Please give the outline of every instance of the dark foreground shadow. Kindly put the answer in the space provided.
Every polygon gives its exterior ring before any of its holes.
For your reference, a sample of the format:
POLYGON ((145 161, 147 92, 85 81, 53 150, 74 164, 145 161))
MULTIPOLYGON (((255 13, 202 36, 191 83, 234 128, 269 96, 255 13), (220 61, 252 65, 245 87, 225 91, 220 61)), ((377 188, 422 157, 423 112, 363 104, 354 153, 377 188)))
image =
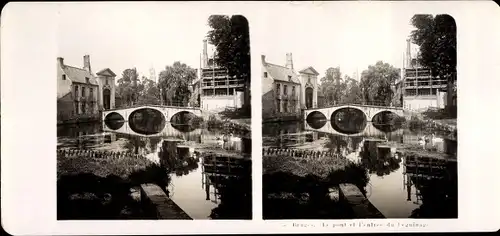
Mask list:
POLYGON ((350 219, 355 217, 351 207, 346 203, 338 200, 338 193, 330 192, 330 189, 335 188, 342 183, 351 183, 357 186, 361 190, 363 194, 366 194, 365 187, 369 181, 367 172, 363 167, 354 164, 350 164, 343 169, 332 171, 326 178, 322 178, 312 175, 307 175, 303 177, 295 175, 289 173, 279 172, 263 175, 263 219, 350 219))
POLYGON ((211 211, 210 218, 215 219, 252 219, 252 182, 250 176, 243 177, 234 177, 224 178, 217 184, 221 202, 218 206, 211 211))
POLYGON ((68 174, 60 176, 57 182, 57 220, 88 220, 111 219, 154 219, 154 216, 146 214, 142 209, 138 189, 133 193, 132 187, 137 187, 143 183, 153 183, 157 184, 164 189, 169 184, 170 179, 167 173, 160 167, 156 165, 152 165, 141 170, 131 173, 128 177, 124 178, 114 175, 109 175, 105 177, 101 177, 91 173, 68 174))
POLYGON ((419 191, 419 195, 421 196, 422 205, 418 208, 412 211, 410 218, 458 218, 458 186, 457 165, 455 161, 454 163, 447 163, 446 170, 440 177, 442 178, 427 178, 419 176, 415 176, 411 177, 411 181, 419 191))

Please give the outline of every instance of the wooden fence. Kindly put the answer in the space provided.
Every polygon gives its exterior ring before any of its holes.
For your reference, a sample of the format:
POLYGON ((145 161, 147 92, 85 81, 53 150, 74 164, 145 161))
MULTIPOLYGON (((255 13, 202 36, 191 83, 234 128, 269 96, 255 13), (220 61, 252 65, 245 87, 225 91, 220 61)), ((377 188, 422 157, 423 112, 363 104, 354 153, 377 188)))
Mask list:
POLYGON ((143 158, 143 156, 141 155, 135 154, 131 152, 123 152, 101 151, 90 150, 74 149, 58 149, 57 152, 58 156, 67 157, 76 157, 76 156, 80 157, 95 158, 111 158, 115 159, 124 158, 143 158))
POLYGON ((263 148, 262 151, 262 155, 265 156, 289 156, 290 158, 305 159, 322 159, 327 157, 331 157, 340 158, 340 154, 336 153, 332 151, 322 151, 304 150, 300 149, 278 148, 263 148))

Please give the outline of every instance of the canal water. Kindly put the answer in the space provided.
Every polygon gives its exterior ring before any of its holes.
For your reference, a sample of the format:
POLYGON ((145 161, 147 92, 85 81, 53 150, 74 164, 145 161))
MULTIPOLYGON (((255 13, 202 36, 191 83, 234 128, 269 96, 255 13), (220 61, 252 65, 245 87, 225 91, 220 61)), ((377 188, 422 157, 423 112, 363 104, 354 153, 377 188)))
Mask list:
MULTIPOLYGON (((205 172, 203 165, 203 158, 196 159, 196 161, 184 161, 193 159, 184 159, 184 155, 197 156, 196 150, 201 148, 224 152, 249 154, 251 140, 246 137, 239 137, 238 135, 224 136, 223 131, 197 127, 176 125, 169 123, 157 125, 164 129, 157 129, 155 122, 148 122, 149 127, 138 128, 138 124, 129 124, 121 122, 105 122, 74 125, 57 126, 58 144, 58 149, 78 149, 119 152, 129 152, 142 155, 154 162, 161 164, 176 164, 176 169, 170 173, 171 179, 167 189, 170 198, 193 219, 223 219, 230 218, 245 219, 251 217, 251 199, 251 183, 245 184, 239 183, 239 190, 245 193, 238 195, 233 194, 230 200, 223 196, 224 190, 217 186, 217 182, 213 176, 224 176, 228 173, 219 173, 215 171, 205 172), (230 207, 239 200, 239 208, 230 207), (245 196, 245 199, 238 199, 239 196, 245 196)), ((251 179, 249 174, 242 179, 251 179)))
MULTIPOLYGON (((382 126, 368 122, 363 122, 357 132, 339 129, 341 125, 332 124, 328 121, 311 120, 302 122, 270 123, 263 123, 263 147, 287 148, 323 151, 333 151, 341 154, 351 161, 362 166, 369 176, 369 180, 365 187, 367 199, 387 218, 457 218, 457 170, 456 161, 448 163, 446 167, 440 166, 433 166, 415 167, 406 164, 400 153, 392 147, 384 145, 387 141, 403 145, 409 145, 430 153, 446 153, 456 158, 456 140, 438 133, 430 133, 419 130, 402 129, 399 125, 388 127, 382 126)), ((351 121, 348 126, 353 126, 351 121)))

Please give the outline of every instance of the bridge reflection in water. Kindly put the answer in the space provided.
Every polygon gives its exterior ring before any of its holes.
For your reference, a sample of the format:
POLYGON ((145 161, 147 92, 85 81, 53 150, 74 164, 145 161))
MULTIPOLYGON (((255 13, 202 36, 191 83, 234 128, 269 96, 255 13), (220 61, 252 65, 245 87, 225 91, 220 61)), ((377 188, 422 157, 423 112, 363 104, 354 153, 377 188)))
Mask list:
POLYGON ((142 137, 165 137, 180 138, 186 140, 199 140, 201 137, 201 133, 202 133, 201 129, 197 128, 192 129, 187 127, 192 127, 194 126, 182 125, 177 125, 170 123, 166 123, 162 129, 158 129, 158 132, 152 133, 153 132, 145 133, 140 133, 140 131, 132 129, 129 122, 121 122, 118 121, 113 123, 102 122, 104 132, 110 132, 122 134, 132 135, 142 137), (187 129, 182 130, 183 126, 187 129))
POLYGON ((381 137, 399 135, 403 135, 403 130, 395 126, 391 126, 395 128, 389 128, 393 131, 386 132, 381 129, 376 127, 373 122, 367 122, 363 129, 358 132, 344 132, 340 131, 332 126, 332 122, 328 121, 327 123, 325 120, 324 125, 321 126, 316 123, 312 123, 304 121, 305 130, 313 131, 342 136, 357 137, 381 137))
MULTIPOLYGON (((436 133, 436 138, 422 130, 410 130, 401 126, 400 117, 394 122, 387 122, 387 118, 394 118, 389 112, 379 112, 373 116, 373 121, 352 123, 349 114, 341 116, 335 114, 333 122, 310 112, 310 119, 299 123, 264 124, 262 132, 263 136, 263 146, 284 149, 288 148, 305 150, 324 151, 339 151, 348 159, 362 166, 369 176, 368 184, 362 189, 366 190, 366 198, 387 218, 457 218, 457 167, 456 162, 457 148, 457 141, 436 133), (451 160, 439 160, 441 155, 449 155, 451 160), (407 152, 402 148, 410 148, 416 152, 407 152), (425 140, 425 145, 421 146, 422 140, 425 140), (437 157, 430 160, 429 156, 437 157), (351 128, 354 130, 341 130, 351 128)), ((294 214, 286 212, 298 211, 301 206, 292 206, 293 210, 283 210, 282 214, 289 218, 294 214)))

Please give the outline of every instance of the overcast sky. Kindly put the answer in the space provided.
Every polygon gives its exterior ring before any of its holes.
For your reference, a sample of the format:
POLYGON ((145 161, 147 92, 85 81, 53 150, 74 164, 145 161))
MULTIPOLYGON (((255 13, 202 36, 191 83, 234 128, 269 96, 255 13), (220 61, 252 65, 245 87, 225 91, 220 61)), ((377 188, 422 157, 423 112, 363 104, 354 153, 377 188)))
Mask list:
POLYGON ((64 63, 72 66, 83 67, 83 55, 90 55, 92 69, 94 73, 104 68, 109 68, 117 74, 117 79, 121 77, 124 69, 136 67, 139 73, 149 77, 149 70, 153 65, 158 75, 167 65, 171 65, 176 61, 180 61, 194 68, 198 68, 203 45, 202 41, 209 29, 207 21, 210 14, 199 12, 195 9, 188 10, 179 10, 157 7, 148 4, 124 5, 115 4, 114 7, 102 6, 98 4, 82 4, 76 8, 74 4, 61 8, 60 15, 60 26, 58 38, 59 56, 64 58, 64 63))
MULTIPOLYGON (((384 5, 360 6, 350 5, 345 7, 331 8, 292 8, 286 15, 295 17, 273 17, 272 21, 267 21, 267 28, 257 28, 253 31, 255 35, 268 35, 264 38, 258 38, 259 42, 251 42, 267 46, 260 52, 266 55, 266 61, 277 64, 285 65, 287 52, 292 52, 295 69, 301 69, 305 67, 312 66, 323 76, 327 68, 339 66, 343 74, 352 75, 358 69, 360 74, 364 69, 380 60, 387 62, 399 68, 402 66, 403 57, 406 47, 406 39, 414 28, 409 22, 416 9, 384 5)), ((272 11, 267 16, 275 15, 272 11)))
MULTIPOLYGON (((285 10, 277 11, 271 7, 260 11, 249 18, 253 57, 260 58, 260 54, 265 54, 268 62, 284 65, 286 60, 285 54, 290 51, 293 55, 294 65, 297 70, 312 65, 322 76, 328 67, 340 66, 342 73, 352 76, 357 69, 359 73, 380 59, 397 67, 401 67, 406 44, 406 39, 413 27, 409 23, 415 9, 402 6, 374 5, 335 7, 294 7, 292 3, 285 10)), ((64 58, 65 64, 83 67, 83 55, 90 55, 92 70, 96 72, 104 68, 110 68, 120 77, 124 69, 136 67, 140 74, 149 76, 149 68, 153 66, 158 74, 166 65, 170 65, 177 60, 195 68, 199 67, 203 39, 209 29, 207 20, 211 12, 210 7, 191 7, 194 5, 178 4, 169 8, 167 4, 120 4, 108 5, 95 3, 62 5, 59 16, 60 27, 58 36, 59 56, 64 58)))

